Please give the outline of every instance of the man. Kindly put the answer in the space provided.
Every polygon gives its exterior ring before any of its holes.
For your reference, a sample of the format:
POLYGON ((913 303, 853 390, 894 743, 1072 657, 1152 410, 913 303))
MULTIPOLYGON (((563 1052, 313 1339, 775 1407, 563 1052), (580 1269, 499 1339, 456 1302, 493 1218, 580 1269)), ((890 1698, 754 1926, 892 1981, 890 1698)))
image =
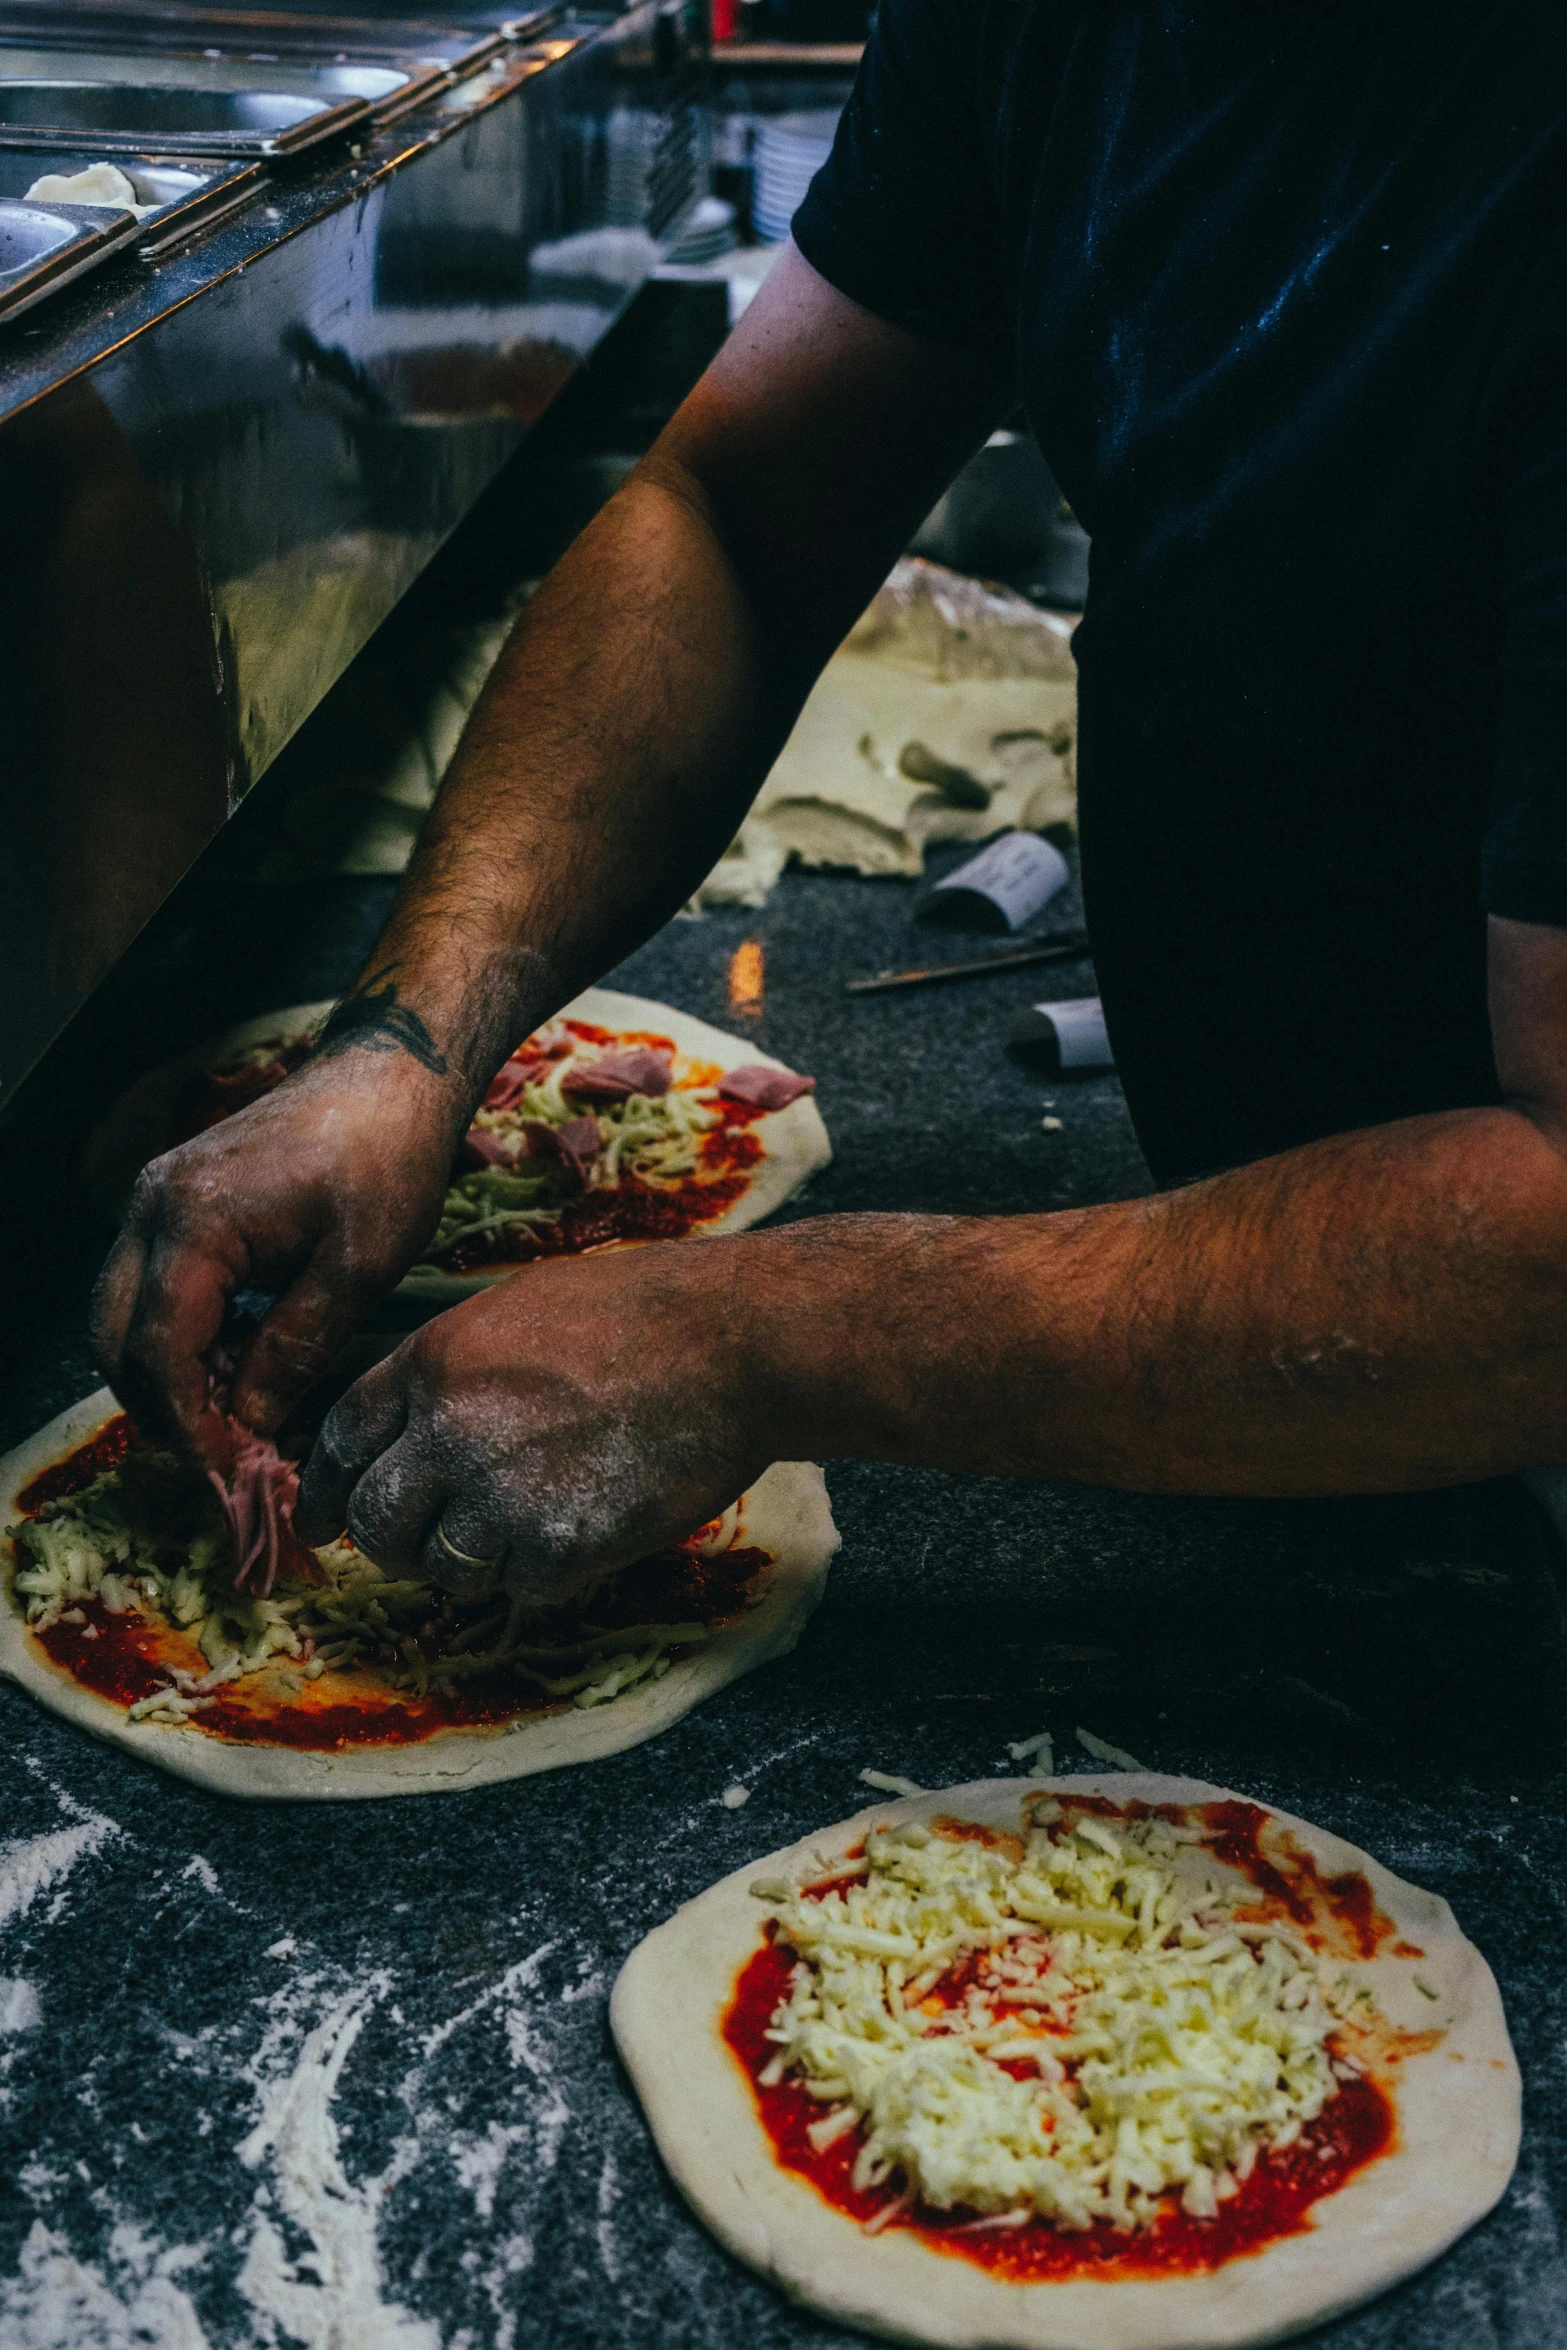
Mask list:
POLYGON ((1203 1493, 1340 1494, 1459 1481, 1567 1458, 1567 108, 1567 29, 1547 0, 1297 5, 1291 0, 884 0, 853 102, 780 266, 655 449, 541 591, 476 712, 377 955, 309 1065, 274 1094, 149 1169, 100 1287, 99 1348, 127 1401, 210 1450, 205 1354, 237 1287, 282 1293, 239 1366, 236 1410, 269 1431, 431 1232, 457 1138, 506 1050, 670 915, 730 836, 816 675, 946 480, 1020 395, 1095 548, 1081 662, 1081 845, 1096 964, 1128 1101, 1162 1194, 1133 1204, 1010 1219, 840 1216, 742 1238, 543 1264, 440 1317, 362 1381, 330 1417, 304 1483, 299 1522, 318 1541, 344 1525, 385 1566, 545 1594, 668 1539, 717 1510, 772 1457, 864 1457, 1203 1493))

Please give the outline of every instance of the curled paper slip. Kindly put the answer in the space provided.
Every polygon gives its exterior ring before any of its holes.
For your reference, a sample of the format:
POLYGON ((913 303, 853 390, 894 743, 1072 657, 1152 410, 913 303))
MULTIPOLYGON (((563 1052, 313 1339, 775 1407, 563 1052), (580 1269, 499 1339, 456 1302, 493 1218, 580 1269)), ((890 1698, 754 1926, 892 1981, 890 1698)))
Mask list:
POLYGON ((1085 1071, 1113 1068, 1114 1061, 1100 999, 1096 996, 1035 1005, 1016 1017, 1008 1035, 1008 1044, 1025 1062, 1050 1072, 1085 1071))
POLYGON ((1114 1065, 1100 998, 1095 996, 1036 1007, 1055 1029, 1059 1043, 1061 1067, 1066 1068, 1106 1068, 1114 1065))
POLYGON ((935 913, 952 892, 979 898, 997 913, 1007 928, 1016 929, 1036 915, 1069 879, 1069 868, 1060 851, 1038 835, 1024 831, 1005 833, 933 887, 931 912, 935 913))

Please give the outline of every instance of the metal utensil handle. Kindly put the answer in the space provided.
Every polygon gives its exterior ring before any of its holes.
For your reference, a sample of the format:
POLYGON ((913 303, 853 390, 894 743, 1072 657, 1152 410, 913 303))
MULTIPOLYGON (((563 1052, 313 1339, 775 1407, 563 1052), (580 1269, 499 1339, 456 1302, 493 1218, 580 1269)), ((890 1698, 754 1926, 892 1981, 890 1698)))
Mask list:
POLYGON ((899 972, 885 971, 846 982, 845 993, 862 996, 912 987, 948 983, 1002 971, 1084 959, 1090 951, 1086 933, 1078 933, 980 957, 899 972))

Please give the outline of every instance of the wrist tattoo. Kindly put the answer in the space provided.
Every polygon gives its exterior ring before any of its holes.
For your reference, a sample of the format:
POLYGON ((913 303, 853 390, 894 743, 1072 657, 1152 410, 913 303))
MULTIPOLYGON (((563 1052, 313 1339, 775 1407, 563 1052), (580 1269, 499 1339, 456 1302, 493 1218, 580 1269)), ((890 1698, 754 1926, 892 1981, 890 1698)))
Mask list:
POLYGON ((371 975, 362 987, 340 1001, 322 1029, 317 1046, 318 1056, 339 1048, 359 1048, 382 1053, 404 1051, 438 1077, 450 1074, 448 1057, 439 1050, 424 1021, 413 1009, 400 1001, 391 965, 371 975))

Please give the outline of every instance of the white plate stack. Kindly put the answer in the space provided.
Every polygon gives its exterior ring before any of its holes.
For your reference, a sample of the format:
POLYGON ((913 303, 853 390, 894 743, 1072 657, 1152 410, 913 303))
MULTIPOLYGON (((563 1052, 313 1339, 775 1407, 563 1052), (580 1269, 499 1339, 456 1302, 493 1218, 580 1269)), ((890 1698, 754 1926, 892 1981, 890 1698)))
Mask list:
POLYGON ((622 105, 610 112, 606 128, 607 166, 607 223, 614 226, 639 227, 645 222, 648 205, 648 186, 661 120, 648 110, 622 105))
POLYGON ((730 252, 737 244, 734 207, 719 197, 707 196, 699 201, 667 250, 665 258, 668 263, 688 266, 706 264, 730 252))
POLYGON ((754 148, 753 221, 757 239, 766 243, 779 243, 787 236, 793 215, 815 174, 828 157, 839 118, 834 110, 814 110, 790 113, 764 120, 758 127, 754 148))

